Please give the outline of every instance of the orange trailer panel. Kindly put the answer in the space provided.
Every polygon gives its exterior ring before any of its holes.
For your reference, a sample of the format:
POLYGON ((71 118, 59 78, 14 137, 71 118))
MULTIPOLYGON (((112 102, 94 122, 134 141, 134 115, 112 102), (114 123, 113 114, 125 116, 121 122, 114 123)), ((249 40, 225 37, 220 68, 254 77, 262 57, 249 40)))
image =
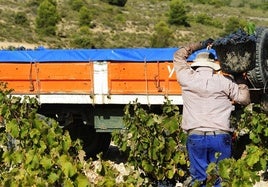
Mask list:
POLYGON ((108 70, 109 76, 108 74, 109 79, 108 84, 109 82, 109 90, 110 94, 159 94, 163 95, 170 94, 181 94, 181 89, 177 82, 175 74, 173 71, 173 64, 170 62, 151 62, 147 63, 135 62, 115 62, 109 63, 108 70))
POLYGON ((8 87, 14 89, 14 93, 22 93, 26 94, 43 93, 45 94, 50 93, 91 93, 93 90, 93 67, 92 63, 69 63, 71 62, 57 63, 50 62, 48 63, 1 63, 0 76, 0 81, 8 83, 8 87))

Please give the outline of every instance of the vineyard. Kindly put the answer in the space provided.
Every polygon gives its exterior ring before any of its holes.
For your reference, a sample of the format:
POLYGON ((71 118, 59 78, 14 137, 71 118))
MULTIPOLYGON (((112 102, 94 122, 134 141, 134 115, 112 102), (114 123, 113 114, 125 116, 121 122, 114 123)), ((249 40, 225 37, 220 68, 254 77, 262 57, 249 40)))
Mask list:
MULTIPOLYGON (((134 101, 124 108, 124 122, 127 128, 119 132, 113 132, 113 138, 114 142, 126 156, 127 160, 124 164, 125 170, 123 176, 109 160, 105 160, 103 154, 98 155, 98 158, 92 158, 86 159, 80 140, 71 140, 68 131, 63 131, 55 120, 37 114, 38 103, 35 99, 26 97, 22 98, 11 96, 12 90, 7 90, 5 84, 1 84, 0 103, 1 126, 0 139, 1 173, 0 178, 1 186, 38 186, 144 186, 171 185, 177 182, 183 183, 189 176, 188 168, 189 164, 185 147, 185 135, 180 128, 181 116, 179 107, 172 104, 167 100, 160 109, 145 107, 134 101)), ((263 178, 267 168, 268 152, 268 122, 267 113, 263 112, 261 106, 253 104, 243 108, 238 108, 232 117, 232 123, 235 128, 236 139, 234 141, 235 152, 233 158, 223 160, 218 163, 212 163, 207 170, 210 177, 209 187, 218 174, 223 180, 223 186, 252 186, 263 178), (214 173, 217 166, 219 168, 218 173, 214 173)))
MULTIPOLYGON (((219 1, 143 0, 115 1, 76 0, 74 1, 52 0, 39 1, 27 0, 23 2, 13 1, 2 1, 1 20, 4 28, 0 34, 3 42, 11 41, 49 46, 50 49, 39 47, 32 50, 24 47, 14 48, 10 46, 0 52, 0 186, 15 187, 34 186, 71 187, 104 186, 132 187, 136 186, 169 187, 187 186, 190 179, 188 154, 186 147, 187 134, 181 129, 183 99, 181 87, 177 80, 173 65, 173 53, 187 41, 201 41, 205 38, 211 37, 215 39, 211 50, 216 56, 224 75, 229 75, 237 84, 239 79, 249 86, 252 103, 245 108, 235 103, 231 118, 232 132, 232 157, 210 164, 207 170, 207 187, 212 186, 219 175, 222 180, 222 186, 231 187, 254 187, 268 180, 268 74, 267 70, 268 48, 268 28, 259 25, 267 25, 266 12, 267 4, 262 1, 247 2, 234 0, 219 1), (116 147, 116 153, 111 152, 112 147, 116 147)), ((191 63, 199 49, 186 60, 191 63)), ((199 186, 198 180, 194 186, 199 186)))

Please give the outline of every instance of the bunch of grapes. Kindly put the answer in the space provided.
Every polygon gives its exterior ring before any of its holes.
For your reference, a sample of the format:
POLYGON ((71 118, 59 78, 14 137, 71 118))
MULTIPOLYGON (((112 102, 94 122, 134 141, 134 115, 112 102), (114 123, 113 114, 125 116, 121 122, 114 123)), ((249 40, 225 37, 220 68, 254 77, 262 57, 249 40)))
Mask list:
POLYGON ((218 39, 213 42, 213 47, 215 50, 218 57, 218 59, 220 63, 222 71, 226 72, 227 73, 234 74, 246 72, 254 68, 255 64, 256 42, 256 36, 254 35, 249 35, 243 30, 238 28, 237 32, 232 33, 229 35, 223 38, 218 39))
POLYGON ((232 44, 233 45, 241 43, 247 43, 245 42, 251 41, 256 42, 256 36, 254 35, 248 35, 243 29, 239 29, 235 32, 230 34, 225 37, 221 38, 218 39, 213 42, 213 46, 228 45, 232 44))

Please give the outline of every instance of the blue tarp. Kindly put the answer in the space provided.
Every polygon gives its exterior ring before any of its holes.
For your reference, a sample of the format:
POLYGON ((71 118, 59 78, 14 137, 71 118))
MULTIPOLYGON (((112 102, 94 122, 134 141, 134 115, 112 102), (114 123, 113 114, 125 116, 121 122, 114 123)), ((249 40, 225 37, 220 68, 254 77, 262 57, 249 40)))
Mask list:
MULTIPOLYGON (((16 51, 2 50, 0 52, 0 62, 74 62, 105 61, 133 61, 137 62, 164 61, 173 61, 173 56, 175 52, 178 48, 144 48, 106 49, 43 49, 27 50, 14 50, 16 51)), ((191 55, 187 60, 192 62, 200 51, 204 51, 207 49, 203 49, 196 52, 191 55)), ((216 55, 215 50, 211 49, 210 51, 216 55)))

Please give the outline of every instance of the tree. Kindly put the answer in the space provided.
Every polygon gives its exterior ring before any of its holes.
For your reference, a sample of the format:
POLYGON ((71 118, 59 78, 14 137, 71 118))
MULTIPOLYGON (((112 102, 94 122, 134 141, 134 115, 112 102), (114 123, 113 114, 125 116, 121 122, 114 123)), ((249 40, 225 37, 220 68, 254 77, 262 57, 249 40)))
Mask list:
POLYGON ((227 21, 225 25, 225 29, 223 35, 225 35, 236 31, 237 29, 246 27, 246 23, 247 25, 246 21, 237 17, 230 17, 227 21))
POLYGON ((59 20, 59 16, 57 10, 56 3, 52 0, 44 0, 40 5, 38 8, 37 16, 36 21, 36 28, 38 33, 44 35, 55 35, 56 33, 56 24, 57 24, 59 20))
POLYGON ((188 17, 187 15, 187 11, 185 5, 184 6, 185 2, 182 0, 173 0, 170 2, 170 6, 169 17, 168 21, 170 24, 179 25, 189 26, 189 23, 187 21, 188 17))
POLYGON ((19 12, 14 15, 14 20, 15 24, 22 25, 27 25, 28 23, 27 15, 26 14, 22 12, 19 12))
POLYGON ((88 8, 84 6, 79 10, 79 22, 80 26, 91 26, 92 16, 88 8))
POLYGON ((82 7, 84 4, 83 0, 70 0, 69 3, 72 9, 76 11, 79 11, 82 7))
POLYGON ((152 37, 151 40, 151 46, 154 47, 168 47, 170 44, 173 37, 172 35, 172 31, 165 22, 161 21, 159 23, 155 25, 155 32, 152 37))
POLYGON ((108 3, 112 5, 121 6, 119 7, 124 7, 127 2, 127 0, 101 0, 108 3))

